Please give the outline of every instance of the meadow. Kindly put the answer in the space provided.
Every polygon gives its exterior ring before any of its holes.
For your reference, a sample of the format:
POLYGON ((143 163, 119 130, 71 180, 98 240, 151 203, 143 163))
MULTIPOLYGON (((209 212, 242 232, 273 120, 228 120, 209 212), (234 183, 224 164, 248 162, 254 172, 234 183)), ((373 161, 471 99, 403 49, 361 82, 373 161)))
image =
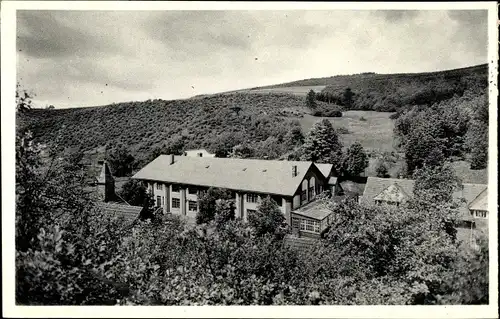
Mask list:
MULTIPOLYGON (((343 117, 333 118, 327 118, 335 128, 344 128, 348 130, 348 134, 342 134, 341 139, 345 146, 352 145, 355 141, 359 141, 366 150, 386 152, 390 152, 395 150, 393 144, 393 120, 389 118, 392 113, 387 112, 367 111, 360 111, 354 110, 343 112, 343 117)), ((308 132, 315 123, 325 118, 321 117, 316 117, 306 114, 299 120, 304 132, 308 132)))

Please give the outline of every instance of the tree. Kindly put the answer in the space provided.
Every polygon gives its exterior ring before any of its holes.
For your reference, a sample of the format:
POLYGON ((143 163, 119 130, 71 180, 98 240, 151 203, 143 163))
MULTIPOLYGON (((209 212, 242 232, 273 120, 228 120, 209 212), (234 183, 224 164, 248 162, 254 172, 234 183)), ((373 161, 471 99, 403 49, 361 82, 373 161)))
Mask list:
POLYGON ((353 104, 353 98, 355 94, 356 93, 352 92, 351 88, 347 87, 345 90, 342 97, 342 102, 344 106, 348 108, 352 108, 353 104))
POLYGON ((300 126, 293 126, 287 133, 285 136, 285 144, 286 144, 288 148, 292 149, 299 146, 303 144, 305 139, 304 135, 300 126))
POLYGON ((487 99, 483 99, 483 101, 479 102, 467 134, 466 143, 470 150, 471 160, 471 169, 483 169, 487 168, 488 160, 488 155, 489 141, 488 143, 489 111, 487 99))
POLYGON ((127 176, 132 172, 133 166, 135 159, 131 154, 127 148, 120 144, 115 148, 111 149, 111 151, 106 154, 106 160, 108 160, 111 165, 111 169, 114 176, 119 177, 127 176))
POLYGON ((215 214, 215 218, 214 218, 216 226, 219 228, 223 227, 230 221, 234 220, 235 218, 235 206, 233 201, 221 199, 216 201, 215 214))
POLYGON ((421 198, 422 200, 434 203, 437 202, 451 202, 453 198, 453 194, 457 189, 461 187, 461 181, 456 175, 452 167, 448 163, 440 166, 425 166, 415 171, 413 176, 415 180, 414 193, 417 198, 421 198))
POLYGON ((245 143, 246 144, 239 144, 233 147, 232 152, 229 157, 238 158, 250 158, 254 157, 255 153, 255 152, 254 148, 249 145, 245 143))
POLYGON ((142 206, 147 197, 147 190, 143 183, 137 180, 129 179, 122 187, 121 191, 119 194, 125 201, 131 205, 138 206, 142 206))
POLYGON ((108 215, 94 207, 91 196, 84 191, 84 176, 79 167, 60 154, 50 151, 50 157, 42 161, 40 155, 40 147, 33 143, 30 133, 17 136, 16 154, 16 302, 20 304, 42 305, 103 304, 111 304, 124 297, 119 290, 119 284, 113 281, 107 267, 113 264, 118 254, 117 248, 123 225, 121 221, 108 215))
POLYGON ((306 97, 306 107, 311 110, 315 110, 317 106, 316 97, 316 96, 315 92, 311 89, 308 93, 306 97))
POLYGON ((376 165, 375 172, 376 170, 376 176, 379 177, 384 178, 389 177, 388 170, 388 169, 385 163, 384 162, 379 160, 376 165))
POLYGON ((201 192, 198 198, 198 202, 199 210, 196 216, 196 224, 204 224, 208 223, 214 219, 215 217, 217 205, 216 204, 216 200, 228 200, 232 198, 230 190, 210 187, 207 191, 201 192))
POLYGON ((359 142, 356 142, 348 148, 344 158, 343 165, 343 171, 349 176, 359 176, 359 174, 363 173, 368 165, 368 157, 365 152, 363 148, 359 142))
POLYGON ((301 148, 301 159, 308 161, 337 164, 342 163, 340 156, 342 153, 342 146, 337 133, 329 121, 325 119, 321 121, 314 124, 314 125, 308 134, 301 148))
POLYGON ((248 217, 248 222, 253 228, 257 236, 262 236, 266 234, 271 234, 277 238, 282 239, 287 232, 288 227, 284 216, 282 212, 276 202, 268 196, 268 197, 263 198, 259 205, 254 213, 250 213, 248 217))

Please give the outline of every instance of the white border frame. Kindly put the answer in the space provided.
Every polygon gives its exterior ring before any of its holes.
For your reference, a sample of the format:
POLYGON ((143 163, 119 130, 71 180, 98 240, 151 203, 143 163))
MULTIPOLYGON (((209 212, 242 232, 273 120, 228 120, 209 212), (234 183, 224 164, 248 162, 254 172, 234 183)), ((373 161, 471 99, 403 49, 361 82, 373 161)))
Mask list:
POLYGON ((236 317, 242 318, 261 317, 292 318, 325 318, 338 317, 361 318, 369 317, 376 318, 493 318, 498 316, 498 276, 497 213, 490 214, 489 226, 490 248, 490 305, 486 306, 245 306, 154 307, 138 306, 133 307, 95 306, 66 307, 62 306, 16 306, 14 291, 14 242, 15 198, 14 181, 15 163, 14 159, 15 141, 15 103, 16 63, 11 62, 16 59, 15 47, 16 27, 16 10, 23 9, 80 10, 269 10, 333 10, 371 10, 378 9, 429 10, 478 9, 488 10, 488 52, 490 93, 489 160, 489 208, 491 213, 497 211, 497 128, 496 116, 498 89, 497 82, 498 40, 497 6, 496 2, 482 2, 390 3, 376 2, 366 3, 343 2, 339 3, 275 2, 156 2, 89 1, 1 1, 1 57, 1 71, 2 77, 1 90, 1 107, 2 183, 2 225, 3 315, 9 317, 96 317, 100 318, 119 317, 197 317, 202 318, 215 317, 219 318, 236 317))

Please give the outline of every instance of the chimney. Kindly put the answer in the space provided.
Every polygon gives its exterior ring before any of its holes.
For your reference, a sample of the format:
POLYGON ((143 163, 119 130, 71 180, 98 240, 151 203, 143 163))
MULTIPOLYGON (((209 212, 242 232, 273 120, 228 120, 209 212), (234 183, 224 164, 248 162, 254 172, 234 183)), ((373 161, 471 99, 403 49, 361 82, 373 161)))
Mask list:
POLYGON ((174 154, 169 154, 169 163, 171 166, 174 162, 174 154))
POLYGON ((293 165, 292 168, 292 177, 298 176, 297 175, 297 165, 293 165))

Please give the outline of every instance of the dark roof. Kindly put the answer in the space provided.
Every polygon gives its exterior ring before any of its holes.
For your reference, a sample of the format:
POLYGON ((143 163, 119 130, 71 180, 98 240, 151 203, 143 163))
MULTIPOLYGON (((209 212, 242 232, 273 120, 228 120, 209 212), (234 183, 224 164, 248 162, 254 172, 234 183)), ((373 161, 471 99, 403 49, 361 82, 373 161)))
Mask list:
POLYGON ((136 179, 156 181, 211 187, 216 187, 253 192, 293 196, 313 163, 306 161, 288 161, 245 159, 196 157, 182 156, 174 157, 174 163, 170 164, 170 155, 161 155, 139 171, 132 178, 136 179), (297 176, 292 175, 292 166, 297 166, 297 176))
POLYGON ((105 212, 113 216, 122 217, 124 218, 126 222, 134 222, 138 218, 141 211, 143 207, 137 206, 125 205, 117 203, 111 202, 101 202, 96 204, 97 207, 105 212))

